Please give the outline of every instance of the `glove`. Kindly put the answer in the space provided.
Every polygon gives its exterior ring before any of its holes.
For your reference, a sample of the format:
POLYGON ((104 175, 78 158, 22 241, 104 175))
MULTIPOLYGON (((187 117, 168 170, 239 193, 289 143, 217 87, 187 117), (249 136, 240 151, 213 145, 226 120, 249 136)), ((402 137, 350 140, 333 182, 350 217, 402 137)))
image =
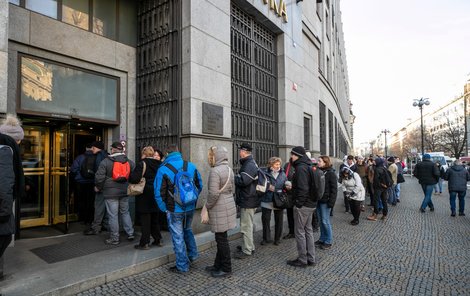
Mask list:
POLYGON ((356 195, 356 193, 355 192, 351 192, 349 196, 350 197, 352 197, 356 195))
POLYGON ((0 216, 0 223, 5 223, 9 222, 10 218, 10 215, 5 215, 7 216, 0 216))

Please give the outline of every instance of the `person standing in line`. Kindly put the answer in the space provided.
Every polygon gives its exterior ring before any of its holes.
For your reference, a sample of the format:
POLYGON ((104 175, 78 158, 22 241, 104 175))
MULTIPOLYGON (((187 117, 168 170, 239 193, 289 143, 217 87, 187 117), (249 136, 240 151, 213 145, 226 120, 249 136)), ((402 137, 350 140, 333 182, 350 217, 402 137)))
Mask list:
POLYGON ((359 175, 348 168, 344 166, 341 171, 342 181, 342 189, 344 194, 348 199, 350 206, 351 212, 353 216, 353 220, 349 222, 352 225, 358 225, 361 211, 361 204, 365 197, 365 190, 362 184, 361 179, 359 175))
POLYGON ((143 193, 135 197, 136 211, 140 216, 142 232, 139 244, 137 244, 133 247, 140 250, 148 250, 150 247, 150 236, 154 238, 152 245, 162 247, 162 239, 158 216, 159 210, 155 200, 154 187, 153 183, 155 179, 156 173, 161 162, 155 159, 154 158, 154 150, 151 146, 147 146, 142 149, 141 160, 137 163, 135 168, 129 176, 129 184, 138 184, 143 177, 146 181, 143 193))
POLYGON ((316 201, 311 193, 315 190, 312 180, 313 173, 311 160, 306 155, 305 148, 298 146, 291 149, 291 158, 296 171, 293 178, 292 189, 294 192, 294 211, 295 233, 298 255, 297 259, 287 261, 288 265, 296 267, 306 267, 309 265, 315 265, 315 252, 312 222, 312 217, 316 207, 316 201))
POLYGON ((437 166, 432 162, 430 154, 424 154, 421 162, 417 163, 413 171, 413 175, 418 179, 420 184, 421 184, 424 195, 422 203, 419 209, 423 214, 428 206, 431 212, 435 211, 434 210, 434 205, 432 201, 432 197, 433 189, 435 185, 440 177, 440 172, 437 166))
POLYGON ((372 156, 368 159, 367 166, 367 190, 369 195, 370 201, 369 206, 374 206, 374 196, 373 185, 374 175, 375 165, 372 156))
POLYGON ((109 227, 110 234, 109 238, 105 240, 105 244, 116 245, 120 243, 119 232, 119 216, 129 241, 134 241, 134 230, 132 221, 129 212, 129 197, 127 193, 128 179, 131 171, 135 168, 135 164, 123 153, 124 148, 121 142, 114 142, 111 147, 111 154, 101 162, 95 175, 95 185, 100 192, 103 192, 103 196, 105 201, 106 210, 109 220, 109 227), (116 165, 126 170, 123 175, 120 170, 118 177, 116 175, 116 165))
POLYGON ((379 212, 382 206, 382 215, 381 220, 385 220, 387 216, 388 212, 387 197, 387 188, 386 184, 387 174, 386 170, 387 170, 384 166, 384 161, 381 157, 377 157, 374 162, 375 162, 374 177, 373 183, 374 197, 374 211, 371 215, 367 217, 368 220, 373 221, 377 221, 379 212))
MULTIPOLYGON (((294 199, 292 190, 288 190, 287 192, 287 196, 289 203, 286 209, 287 221, 288 223, 289 233, 284 236, 283 239, 288 239, 295 238, 294 227, 293 201, 293 199, 294 199)), ((295 169, 292 163, 291 158, 286 164, 285 162, 284 169, 285 173, 289 182, 292 182, 295 171, 295 169)))
POLYGON ((325 250, 331 248, 333 241, 333 234, 332 227, 330 221, 330 211, 336 201, 337 195, 337 189, 338 185, 337 180, 337 176, 333 167, 331 161, 330 157, 324 155, 319 157, 318 162, 318 167, 323 171, 325 178, 325 189, 324 193, 322 197, 317 203, 317 213, 320 224, 320 238, 315 242, 315 246, 317 246, 325 250))
POLYGON ((403 175, 403 165, 398 156, 395 160, 395 163, 397 167, 397 183, 395 187, 396 200, 398 204, 400 202, 401 190, 401 183, 403 183, 405 181, 403 175))
MULTIPOLYGON (((367 165, 365 161, 363 156, 359 155, 358 157, 357 155, 356 169, 357 167, 356 172, 361 178, 362 185, 365 187, 367 186, 367 165)), ((365 211, 364 201, 361 204, 361 211, 365 211)))
POLYGON ((470 181, 470 174, 465 168, 460 160, 455 160, 454 165, 449 168, 443 177, 448 181, 448 187, 450 198, 449 197, 450 202, 451 216, 454 217, 456 216, 456 198, 458 195, 459 203, 459 216, 465 216, 464 209, 465 211, 465 199, 467 188, 467 182, 470 181))
POLYGON ((158 206, 162 212, 166 213, 168 225, 172 239, 176 260, 175 266, 170 267, 168 271, 179 274, 189 273, 190 263, 198 258, 198 252, 195 238, 192 229, 192 222, 197 202, 198 197, 203 188, 202 180, 199 172, 193 163, 184 160, 176 145, 172 144, 167 149, 167 155, 164 161, 159 168, 154 183, 155 198, 158 206), (182 194, 191 200, 183 204, 182 194), (183 185, 185 189, 181 188, 183 185), (197 199, 191 202, 195 198, 197 199))
MULTIPOLYGON (((353 155, 348 155, 344 157, 344 161, 343 162, 340 166, 340 170, 341 172, 342 168, 346 167, 350 169, 354 172, 358 171, 357 170, 357 166, 355 163, 355 159, 353 155)), ((346 213, 349 212, 349 202, 346 196, 344 195, 345 193, 343 192, 343 199, 346 213)), ((339 183, 342 183, 342 176, 340 173, 338 180, 339 183)))
POLYGON ((211 226, 211 231, 215 233, 215 238, 217 246, 217 251, 215 260, 213 265, 206 267, 206 271, 210 272, 212 277, 228 277, 232 272, 230 248, 227 231, 236 227, 236 207, 234 199, 235 188, 233 171, 228 164, 228 150, 224 147, 218 146, 214 146, 209 149, 208 156, 208 162, 211 167, 208 182, 208 197, 205 206, 208 211, 209 223, 211 226))
POLYGON ((275 213, 274 214, 275 226, 274 245, 279 245, 281 239, 283 227, 283 209, 275 208, 273 201, 275 197, 286 193, 285 182, 287 181, 287 177, 281 167, 282 161, 280 157, 271 157, 268 162, 268 167, 266 173, 267 178, 268 176, 269 188, 262 198, 261 203, 262 213, 263 239, 260 245, 264 245, 273 242, 271 238, 271 212, 275 213))
MULTIPOLYGON (((93 221, 89 229, 84 230, 84 235, 95 235, 101 232, 104 227, 105 223, 106 208, 103 193, 95 184, 94 189, 95 193, 94 206, 94 216, 93 221)), ((104 159, 108 157, 108 154, 104 148, 104 143, 100 141, 96 141, 91 144, 91 148, 93 153, 96 157, 95 162, 95 167, 94 171, 96 172, 100 164, 104 159)))
POLYGON ((434 190, 435 191, 434 194, 438 194, 440 195, 442 194, 443 182, 445 174, 445 170, 443 166, 441 165, 440 161, 437 161, 436 164, 439 170, 440 174, 438 181, 439 182, 435 185, 434 190))
POLYGON ((393 182, 393 186, 387 189, 388 193, 388 200, 391 204, 395 206, 397 202, 396 199, 396 189, 397 181, 398 169, 396 164, 395 163, 395 158, 392 156, 388 158, 388 170, 391 174, 393 182))

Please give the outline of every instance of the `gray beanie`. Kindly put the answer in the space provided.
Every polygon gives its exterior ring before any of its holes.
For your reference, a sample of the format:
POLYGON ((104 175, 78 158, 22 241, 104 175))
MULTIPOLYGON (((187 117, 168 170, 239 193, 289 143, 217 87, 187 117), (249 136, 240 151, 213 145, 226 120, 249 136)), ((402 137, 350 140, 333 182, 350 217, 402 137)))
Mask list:
POLYGON ((22 126, 21 128, 21 123, 18 118, 14 115, 8 114, 0 126, 0 133, 7 135, 11 137, 16 141, 20 141, 23 140, 24 136, 24 132, 22 126))

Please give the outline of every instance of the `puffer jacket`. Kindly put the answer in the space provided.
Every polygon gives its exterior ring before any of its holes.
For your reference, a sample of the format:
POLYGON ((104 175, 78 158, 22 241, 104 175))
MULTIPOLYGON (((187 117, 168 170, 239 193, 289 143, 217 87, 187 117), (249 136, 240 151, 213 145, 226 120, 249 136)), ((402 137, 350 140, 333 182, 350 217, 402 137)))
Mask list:
POLYGON ((256 191, 258 168, 257 164, 254 160, 252 155, 250 155, 240 160, 241 167, 239 171, 239 174, 235 176, 236 194, 236 201, 237 205, 241 208, 255 208, 259 207, 260 203, 260 199, 256 191))
POLYGON ((468 171, 461 165, 454 165, 448 169, 444 176, 444 179, 448 181, 448 188, 449 192, 455 192, 466 191, 467 189, 467 182, 470 181, 470 175, 468 171))
POLYGON ((437 183, 440 176, 440 172, 438 168, 435 163, 430 160, 426 159, 422 160, 424 161, 418 163, 415 167, 413 171, 413 175, 417 178, 418 178, 420 184, 427 185, 433 185, 437 183))
POLYGON ((232 170, 228 165, 228 151, 222 147, 217 147, 215 154, 215 166, 211 168, 208 181, 208 197, 205 205, 208 210, 209 218, 209 222, 211 226, 211 231, 215 233, 225 232, 236 227, 236 207, 234 197, 235 188, 234 179, 234 174, 232 170))
POLYGON ((13 211, 13 206, 15 183, 15 179, 13 155, 13 151, 11 147, 4 145, 0 145, 0 235, 4 236, 9 235, 15 233, 15 217, 13 211))
POLYGON ((141 181, 144 165, 144 161, 146 167, 144 177, 146 181, 143 193, 136 197, 135 201, 136 207, 136 211, 140 213, 155 213, 159 211, 156 201, 155 202, 154 186, 153 182, 154 182, 157 170, 161 163, 161 161, 151 158, 145 158, 140 161, 130 175, 129 179, 129 183, 133 184, 137 184, 141 181))
POLYGON ((112 175, 114 162, 119 162, 124 163, 127 161, 129 162, 131 171, 135 169, 135 163, 128 159, 124 153, 115 153, 110 155, 101 162, 95 174, 95 186, 103 193, 103 197, 106 199, 128 197, 127 192, 128 182, 117 182, 112 179, 112 175))
POLYGON ((350 198, 357 201, 361 201, 365 200, 365 190, 363 185, 362 184, 361 178, 357 173, 353 172, 351 177, 347 178, 343 177, 342 180, 342 186, 343 192, 350 194, 350 198))
POLYGON ((269 202, 273 202, 274 195, 278 195, 283 194, 283 190, 285 189, 285 182, 287 181, 287 177, 285 173, 282 168, 281 168, 277 177, 275 179, 270 168, 269 168, 265 170, 266 175, 268 178, 268 183, 275 186, 274 192, 267 190, 267 191, 263 196, 261 201, 269 203, 269 202))
POLYGON ((323 196, 318 202, 319 203, 327 203, 328 207, 331 208, 333 207, 336 201, 338 188, 338 184, 337 182, 338 178, 336 174, 334 168, 330 167, 325 169, 321 168, 324 173, 325 177, 325 190, 323 196))
POLYGON ((310 190, 312 185, 312 180, 311 176, 312 164, 311 160, 305 155, 296 160, 293 164, 295 168, 295 172, 292 183, 294 203, 297 208, 300 208, 304 206, 310 208, 316 208, 316 202, 311 194, 310 190))

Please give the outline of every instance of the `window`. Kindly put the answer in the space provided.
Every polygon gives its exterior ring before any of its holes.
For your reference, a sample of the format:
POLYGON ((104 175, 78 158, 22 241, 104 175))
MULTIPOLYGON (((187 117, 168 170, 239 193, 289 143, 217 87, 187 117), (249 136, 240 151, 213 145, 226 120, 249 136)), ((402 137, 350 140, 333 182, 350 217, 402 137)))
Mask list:
POLYGON ((16 5, 20 5, 20 0, 9 0, 9 2, 16 5))
POLYGON ((47 16, 57 19, 57 1, 55 0, 26 0, 25 7, 30 10, 34 11, 47 16))
POLYGON ((311 136, 311 119, 309 115, 304 115, 304 145, 303 145, 306 150, 310 150, 311 148, 310 140, 311 136))
POLYGON ((89 29, 89 0, 62 0, 62 21, 80 28, 87 30, 89 29))
POLYGON ((93 1, 93 32, 100 35, 113 39, 116 37, 116 1, 112 0, 102 0, 98 1, 93 1))
POLYGON ((326 108, 325 104, 322 103, 324 102, 319 101, 319 110, 320 134, 320 152, 322 155, 326 155, 326 108))
POLYGON ((21 86, 20 109, 31 113, 48 114, 52 116, 71 118, 71 117, 86 118, 102 121, 106 121, 115 123, 118 122, 118 95, 119 79, 116 77, 112 77, 97 73, 83 70, 29 57, 21 56, 21 86))
POLYGON ((126 44, 134 46, 136 45, 137 31, 137 11, 135 3, 131 2, 127 0, 119 0, 119 22, 118 26, 119 32, 119 41, 126 44))
POLYGON ((334 127, 333 122, 334 124, 333 115, 333 114, 331 110, 328 110, 328 124, 329 138, 329 154, 330 156, 334 156, 335 153, 334 148, 334 127))

